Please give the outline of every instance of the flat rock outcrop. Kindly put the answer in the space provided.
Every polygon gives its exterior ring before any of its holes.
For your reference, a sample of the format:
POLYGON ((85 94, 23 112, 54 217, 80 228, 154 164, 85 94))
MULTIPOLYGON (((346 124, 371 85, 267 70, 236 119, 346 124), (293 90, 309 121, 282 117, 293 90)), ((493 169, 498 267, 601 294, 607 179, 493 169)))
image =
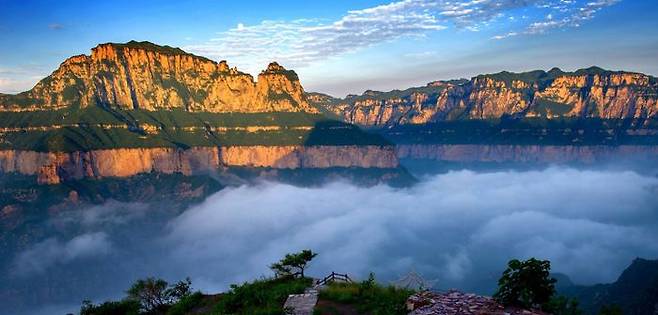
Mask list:
POLYGON ((410 312, 409 315, 522 315, 548 315, 545 313, 534 310, 527 310, 515 308, 505 308, 490 297, 464 293, 457 291, 451 291, 444 293, 437 293, 426 291, 415 294, 408 298, 407 303, 407 308, 410 312))

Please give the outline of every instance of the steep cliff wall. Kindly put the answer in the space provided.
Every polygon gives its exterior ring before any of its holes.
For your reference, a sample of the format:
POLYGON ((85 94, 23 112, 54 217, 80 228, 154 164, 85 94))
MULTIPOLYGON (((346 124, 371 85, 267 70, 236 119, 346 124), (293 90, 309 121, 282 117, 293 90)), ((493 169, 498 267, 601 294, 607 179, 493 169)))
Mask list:
POLYGON ((39 183, 54 184, 67 180, 86 178, 119 177, 128 177, 142 173, 155 172, 168 174, 177 173, 189 175, 195 172, 203 172, 231 166, 285 168, 319 168, 342 167, 377 168, 395 168, 399 166, 393 146, 236 146, 234 147, 198 147, 185 150, 170 148, 147 148, 98 150, 86 152, 59 153, 9 150, 0 151, 0 173, 19 173, 25 175, 36 175, 39 183))
POLYGON ((658 158, 658 146, 640 146, 632 145, 610 146, 601 145, 583 146, 522 145, 400 145, 395 149, 399 159, 419 159, 456 162, 514 162, 547 163, 567 163, 571 162, 592 163, 616 159, 620 157, 642 159, 652 161, 658 158))
POLYGON ((399 124, 415 124, 460 119, 496 119, 504 116, 553 118, 560 117, 587 117, 609 119, 644 118, 654 119, 658 114, 658 80, 654 77, 637 73, 608 71, 598 68, 591 68, 570 72, 563 72, 558 69, 520 73, 503 72, 489 75, 481 75, 469 80, 431 82, 425 87, 385 92, 367 91, 361 96, 349 96, 344 99, 334 99, 314 93, 312 100, 314 104, 324 107, 348 122, 369 126, 389 126, 399 124))
POLYGON ((187 111, 226 112, 318 112, 307 101, 297 75, 275 63, 270 64, 258 77, 257 83, 250 75, 229 67, 225 61, 217 62, 187 53, 177 48, 135 41, 124 44, 102 44, 94 48, 90 56, 82 55, 69 58, 52 74, 38 83, 32 90, 16 95, 0 95, 0 111, 30 111, 60 109, 75 106, 83 108, 96 105, 112 107, 127 110, 133 109, 154 110, 182 109, 187 111))

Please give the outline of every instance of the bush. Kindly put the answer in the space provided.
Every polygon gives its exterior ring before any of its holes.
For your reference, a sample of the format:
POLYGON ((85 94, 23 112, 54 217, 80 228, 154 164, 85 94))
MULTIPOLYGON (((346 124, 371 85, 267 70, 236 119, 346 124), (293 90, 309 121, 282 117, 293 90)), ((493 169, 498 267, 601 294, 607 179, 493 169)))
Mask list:
POLYGON ((525 261, 513 260, 508 262, 508 267, 504 272, 498 283, 498 289, 494 296, 497 301, 506 306, 517 306, 527 308, 542 306, 548 303, 555 293, 554 285, 556 280, 550 277, 550 262, 531 258, 525 261))
POLYGON ((170 307, 167 312, 167 315, 183 315, 192 310, 200 306, 203 302, 203 294, 200 292, 196 292, 184 297, 170 307))
POLYGON ((544 311, 549 312, 554 315, 582 315, 583 311, 579 307, 579 303, 577 299, 573 298, 573 299, 563 296, 558 296, 556 297, 552 297, 549 302, 542 307, 544 311))
POLYGON ((382 286, 376 283, 374 275, 370 274, 368 280, 358 283, 333 283, 320 292, 320 298, 340 303, 351 304, 361 313, 366 313, 375 315, 380 314, 407 314, 405 303, 408 297, 414 293, 414 290, 402 289, 391 286, 382 286))
POLYGON ((101 304, 95 305, 90 302, 92 301, 84 301, 82 306, 80 310, 80 315, 136 315, 140 314, 140 305, 138 302, 130 300, 124 300, 122 301, 108 301, 101 304))

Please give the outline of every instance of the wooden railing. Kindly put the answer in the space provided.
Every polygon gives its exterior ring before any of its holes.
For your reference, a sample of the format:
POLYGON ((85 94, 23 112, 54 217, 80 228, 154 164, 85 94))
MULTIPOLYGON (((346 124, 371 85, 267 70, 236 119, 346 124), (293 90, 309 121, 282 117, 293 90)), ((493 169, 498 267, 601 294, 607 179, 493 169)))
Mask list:
POLYGON ((353 282, 351 278, 346 274, 341 274, 333 272, 332 273, 322 279, 316 281, 316 286, 319 286, 329 284, 327 283, 338 281, 347 283, 351 283, 353 282))

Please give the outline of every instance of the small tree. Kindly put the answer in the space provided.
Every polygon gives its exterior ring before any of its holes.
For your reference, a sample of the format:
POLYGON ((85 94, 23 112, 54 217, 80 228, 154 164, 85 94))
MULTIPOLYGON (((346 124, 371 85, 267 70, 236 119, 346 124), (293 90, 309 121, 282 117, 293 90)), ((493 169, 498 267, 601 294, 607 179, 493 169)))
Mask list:
POLYGON ((276 277, 294 276, 298 275, 303 278, 305 277, 305 270, 308 264, 313 258, 317 256, 317 253, 315 253, 310 250, 303 250, 298 253, 286 254, 286 256, 277 263, 273 263, 270 267, 275 273, 276 277))
POLYGON ((550 262, 531 258, 525 261, 513 260, 508 262, 508 267, 504 272, 498 283, 498 291, 493 295, 497 301, 506 306, 518 306, 527 308, 532 307, 542 306, 549 302, 555 291, 554 285, 556 280, 550 277, 550 262))
POLYGON ((176 303, 181 299, 191 294, 191 282, 189 278, 178 282, 171 286, 164 279, 157 279, 149 277, 149 278, 137 280, 127 292, 128 299, 139 302, 143 310, 148 313, 160 310, 169 305, 176 303))

